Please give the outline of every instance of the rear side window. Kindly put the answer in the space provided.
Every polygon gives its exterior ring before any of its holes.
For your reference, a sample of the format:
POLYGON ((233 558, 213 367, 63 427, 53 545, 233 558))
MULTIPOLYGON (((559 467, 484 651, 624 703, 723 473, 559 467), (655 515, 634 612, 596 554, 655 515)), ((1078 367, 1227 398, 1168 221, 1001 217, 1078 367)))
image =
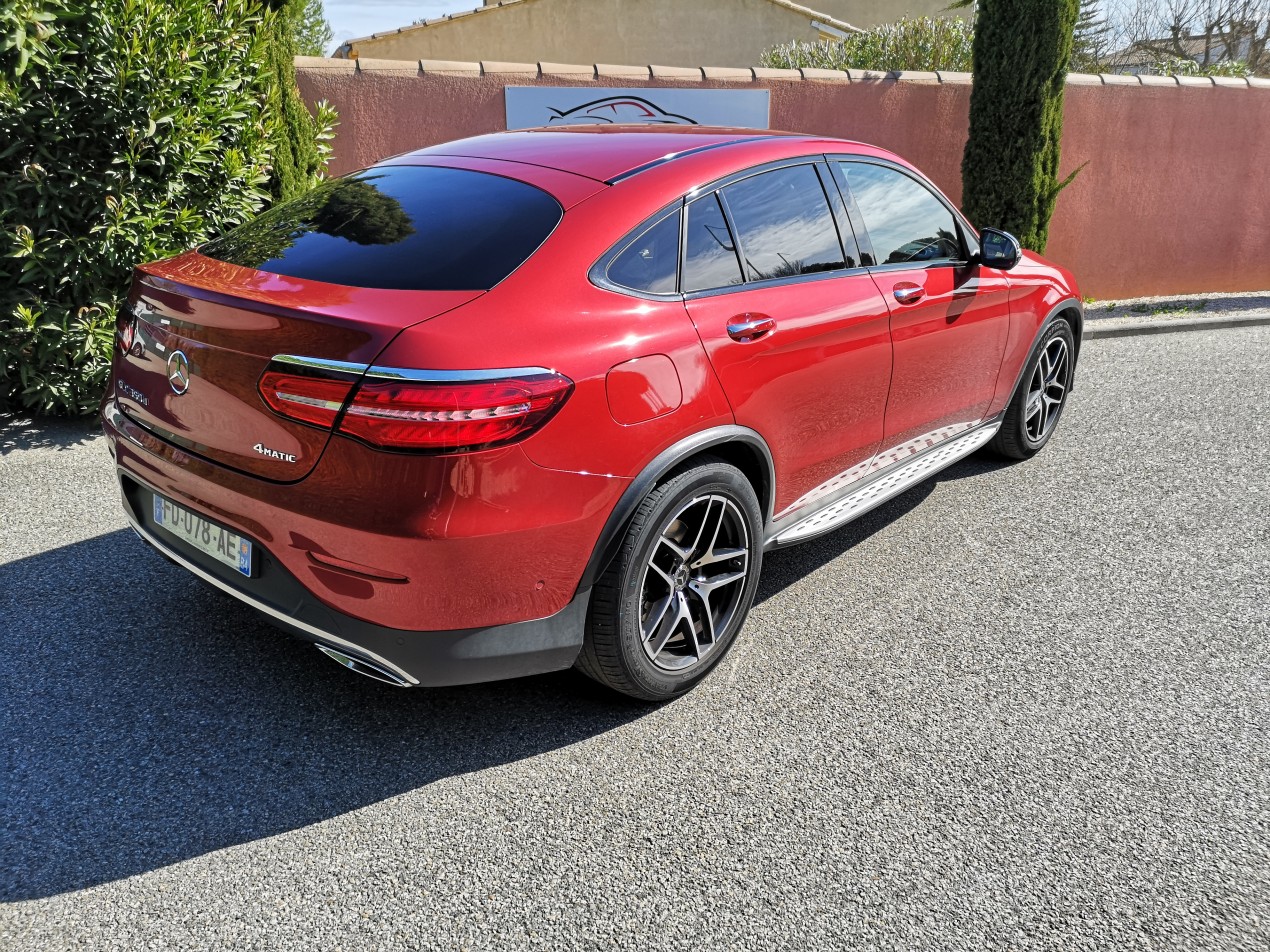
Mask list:
POLYGON ((732 238, 716 194, 712 193, 688 205, 682 291, 689 292, 740 284, 742 277, 732 238))
POLYGON ((675 292, 679 257, 680 215, 677 210, 645 231, 616 256, 609 265, 606 274, 609 281, 616 285, 633 290, 659 294, 675 292))
POLYGON ((749 280, 762 280, 845 268, 844 256, 828 200, 813 165, 798 165, 776 169, 747 178, 726 187, 722 191, 736 228, 749 280))
POLYGON ((427 166, 385 166, 323 183, 302 197, 279 204, 252 221, 201 247, 200 253, 216 259, 285 276, 357 287, 409 290, 483 290, 491 288, 522 264, 557 226, 563 213, 559 203, 545 191, 520 181, 479 172, 427 166))
POLYGON ((933 193, 910 176, 891 168, 872 164, 850 162, 839 165, 862 216, 878 265, 958 259, 962 257, 961 244, 954 216, 933 193))

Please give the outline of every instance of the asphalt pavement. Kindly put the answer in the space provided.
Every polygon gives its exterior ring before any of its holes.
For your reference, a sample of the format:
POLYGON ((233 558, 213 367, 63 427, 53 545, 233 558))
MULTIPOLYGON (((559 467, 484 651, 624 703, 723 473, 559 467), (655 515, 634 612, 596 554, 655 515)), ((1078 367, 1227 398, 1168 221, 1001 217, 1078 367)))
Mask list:
POLYGON ((123 527, 106 447, 84 423, 9 424, 0 434, 0 767, 0 946, 3 950, 512 949, 1262 950, 1270 948, 1270 575, 1270 326, 1086 341, 1072 402, 1049 448, 1023 465, 972 457, 837 533, 770 557, 744 638, 711 679, 680 701, 652 708, 629 703, 570 673, 468 688, 396 690, 351 674, 154 555, 123 527))

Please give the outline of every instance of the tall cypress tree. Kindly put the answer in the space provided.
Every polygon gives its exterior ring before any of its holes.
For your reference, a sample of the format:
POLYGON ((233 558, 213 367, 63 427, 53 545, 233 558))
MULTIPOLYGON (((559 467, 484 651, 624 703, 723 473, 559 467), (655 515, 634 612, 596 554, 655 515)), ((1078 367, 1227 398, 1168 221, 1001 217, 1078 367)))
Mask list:
POLYGON ((1040 252, 1046 247, 1049 223, 1059 191, 1067 183, 1058 181, 1064 88, 1081 0, 979 0, 973 48, 974 82, 970 105, 970 130, 962 164, 963 206, 970 219, 978 225, 999 227, 1014 233, 1025 247, 1040 252))
POLYGON ((323 163, 317 144, 317 126, 301 98, 297 85, 294 65, 297 25, 304 12, 305 0, 265 0, 268 10, 261 28, 267 35, 265 68, 269 78, 268 111, 270 117, 269 134, 272 157, 271 177, 268 188, 275 202, 302 195, 315 184, 323 163))

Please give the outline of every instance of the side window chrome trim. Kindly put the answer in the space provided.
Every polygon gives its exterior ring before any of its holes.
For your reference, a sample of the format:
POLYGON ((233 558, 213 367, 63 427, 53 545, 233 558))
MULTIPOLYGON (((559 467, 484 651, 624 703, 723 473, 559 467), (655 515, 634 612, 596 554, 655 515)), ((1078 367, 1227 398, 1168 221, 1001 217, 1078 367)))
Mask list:
POLYGON ((866 267, 856 267, 744 282, 740 284, 683 293, 683 300, 689 301, 701 298, 758 289, 763 289, 851 277, 867 277, 874 269, 866 267))

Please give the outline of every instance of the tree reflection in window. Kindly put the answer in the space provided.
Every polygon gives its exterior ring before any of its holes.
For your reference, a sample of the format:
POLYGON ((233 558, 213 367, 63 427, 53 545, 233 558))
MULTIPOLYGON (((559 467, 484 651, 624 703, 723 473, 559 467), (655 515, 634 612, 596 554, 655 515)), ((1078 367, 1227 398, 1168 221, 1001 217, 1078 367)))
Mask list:
POLYGON ((724 188, 723 192, 738 232, 749 280, 764 280, 841 269, 847 266, 827 199, 815 170, 810 164, 782 168, 752 176, 724 188))
POLYGON ((342 238, 362 246, 394 244, 413 234, 415 230, 398 200, 378 190, 374 184, 377 175, 326 180, 301 197, 275 206, 250 223, 204 246, 203 253, 241 266, 259 268, 271 261, 282 259, 300 237, 310 233, 342 238))
POLYGON ((289 277, 357 287, 409 290, 482 290, 491 288, 523 263, 557 226, 563 214, 560 204, 545 190, 505 176, 441 166, 386 165, 322 184, 303 197, 279 205, 223 237, 201 247, 201 254, 246 267, 289 277))

